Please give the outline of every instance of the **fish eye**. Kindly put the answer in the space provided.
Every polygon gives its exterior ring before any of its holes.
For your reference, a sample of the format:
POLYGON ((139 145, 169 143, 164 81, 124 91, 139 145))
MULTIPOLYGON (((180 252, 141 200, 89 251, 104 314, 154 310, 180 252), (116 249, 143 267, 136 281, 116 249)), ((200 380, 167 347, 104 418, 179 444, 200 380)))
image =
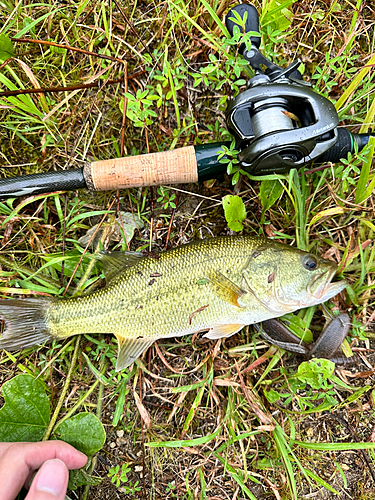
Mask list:
POLYGON ((314 256, 308 255, 306 256, 305 256, 302 263, 305 268, 306 269, 310 271, 317 269, 318 265, 317 259, 314 256))

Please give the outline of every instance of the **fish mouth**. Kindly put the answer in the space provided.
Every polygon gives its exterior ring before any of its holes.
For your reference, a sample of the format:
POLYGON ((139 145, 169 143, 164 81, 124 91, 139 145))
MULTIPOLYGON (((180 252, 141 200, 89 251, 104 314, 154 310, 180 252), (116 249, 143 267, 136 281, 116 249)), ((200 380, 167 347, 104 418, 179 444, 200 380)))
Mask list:
POLYGON ((336 282, 332 282, 332 280, 336 274, 337 269, 334 267, 319 275, 312 277, 308 285, 308 290, 311 295, 320 302, 324 302, 329 299, 333 297, 346 288, 348 282, 344 279, 336 282))

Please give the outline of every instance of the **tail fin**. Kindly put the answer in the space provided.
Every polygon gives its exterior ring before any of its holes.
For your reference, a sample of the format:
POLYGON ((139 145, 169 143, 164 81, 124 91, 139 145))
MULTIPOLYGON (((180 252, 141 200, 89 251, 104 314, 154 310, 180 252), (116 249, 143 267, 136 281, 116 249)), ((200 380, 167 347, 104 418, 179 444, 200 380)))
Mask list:
POLYGON ((10 351, 13 351, 34 346, 43 343, 52 337, 46 322, 46 311, 49 307, 52 299, 46 298, 40 298, 38 299, 13 299, 0 301, 0 317, 5 323, 6 328, 0 339, 0 348, 10 351))

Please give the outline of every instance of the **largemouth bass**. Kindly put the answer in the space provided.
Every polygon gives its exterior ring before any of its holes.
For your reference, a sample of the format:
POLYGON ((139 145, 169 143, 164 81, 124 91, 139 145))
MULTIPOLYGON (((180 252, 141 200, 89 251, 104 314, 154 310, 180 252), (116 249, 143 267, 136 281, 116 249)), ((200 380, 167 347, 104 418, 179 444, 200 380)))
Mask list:
POLYGON ((337 267, 332 262, 266 238, 248 236, 218 237, 188 244, 166 251, 156 258, 135 252, 112 252, 101 255, 107 282, 106 287, 84 296, 64 299, 49 298, 35 299, 13 299, 0 301, 0 314, 7 327, 0 340, 0 347, 11 351, 36 345, 48 339, 62 339, 78 334, 113 333, 118 341, 119 349, 116 370, 124 369, 132 363, 157 339, 182 336, 200 331, 207 331, 206 338, 215 339, 231 336, 247 325, 256 323, 326 301, 345 288, 345 280, 332 283, 337 267))

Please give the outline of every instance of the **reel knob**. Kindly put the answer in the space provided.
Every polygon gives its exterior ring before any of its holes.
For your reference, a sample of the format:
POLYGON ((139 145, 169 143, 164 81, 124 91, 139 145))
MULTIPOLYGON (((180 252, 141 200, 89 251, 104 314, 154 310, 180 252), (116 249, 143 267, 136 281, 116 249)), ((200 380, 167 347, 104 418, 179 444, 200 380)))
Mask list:
MULTIPOLYGON (((247 4, 239 4, 228 11, 225 21, 226 26, 232 37, 233 35, 235 26, 240 26, 229 18, 235 18, 233 12, 238 13, 242 20, 244 17, 245 13, 247 13, 247 17, 245 25, 245 33, 254 32, 259 32, 259 16, 257 10, 253 5, 247 4)), ((252 44, 257 48, 259 48, 261 41, 260 36, 252 36, 250 39, 252 44)), ((242 44, 240 48, 240 52, 242 53, 246 45, 242 44)))

